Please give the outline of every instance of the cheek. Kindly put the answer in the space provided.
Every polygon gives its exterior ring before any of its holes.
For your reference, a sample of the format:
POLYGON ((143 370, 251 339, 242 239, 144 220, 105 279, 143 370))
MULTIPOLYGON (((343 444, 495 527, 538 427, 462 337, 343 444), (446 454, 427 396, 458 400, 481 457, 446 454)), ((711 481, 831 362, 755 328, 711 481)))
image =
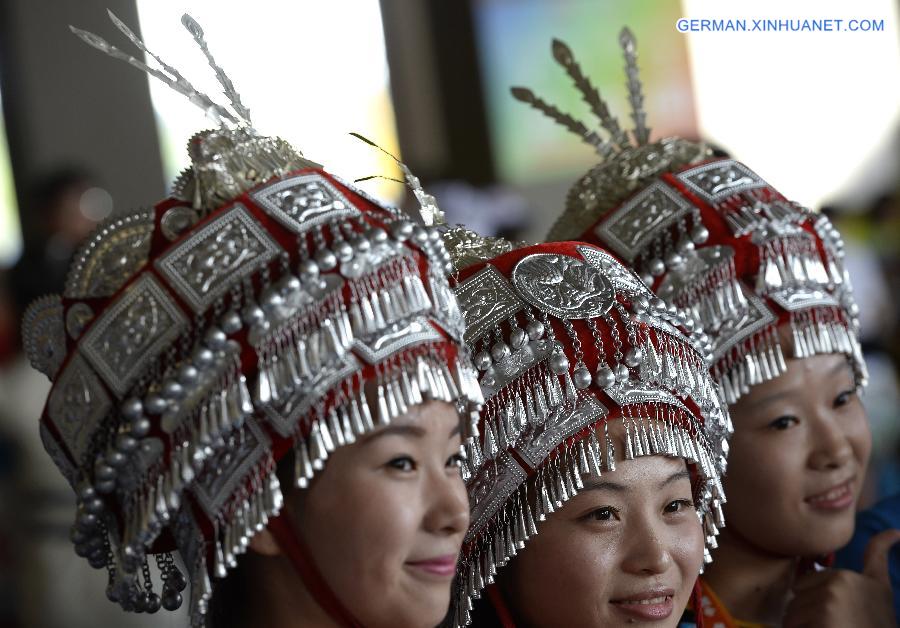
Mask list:
POLYGON ((539 534, 529 541, 511 565, 511 604, 520 615, 535 625, 574 625, 588 617, 595 617, 602 606, 613 570, 615 545, 614 534, 605 534, 587 531, 569 522, 555 523, 551 519, 538 527, 539 534))
POLYGON ((326 485, 316 486, 310 492, 323 488, 323 495, 311 494, 305 505, 303 533, 318 568, 334 590, 354 599, 346 601, 348 606, 371 605, 388 597, 402 574, 403 565, 415 541, 421 518, 416 506, 419 500, 410 494, 412 487, 380 477, 362 475, 326 485))
POLYGON ((872 438, 870 426, 868 418, 860 402, 856 402, 855 406, 849 416, 842 418, 845 425, 845 432, 853 450, 857 462, 860 466, 861 470, 865 469, 868 463, 872 447, 872 438))
POLYGON ((703 562, 704 550, 704 537, 702 525, 694 513, 688 513, 683 522, 669 527, 669 546, 671 554, 682 576, 682 593, 686 602, 703 562))

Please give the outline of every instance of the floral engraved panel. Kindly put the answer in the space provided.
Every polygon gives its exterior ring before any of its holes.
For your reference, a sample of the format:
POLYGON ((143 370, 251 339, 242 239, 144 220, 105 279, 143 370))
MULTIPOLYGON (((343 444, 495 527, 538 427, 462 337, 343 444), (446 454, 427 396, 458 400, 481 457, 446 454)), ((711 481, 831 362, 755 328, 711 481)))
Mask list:
POLYGON ((233 285, 260 268, 280 253, 282 249, 240 203, 235 206, 197 231, 160 258, 156 263, 158 270, 196 313, 202 313, 233 285))
POLYGON ((145 366, 159 355, 188 325, 187 319, 171 298, 151 274, 145 273, 126 290, 100 317, 84 337, 80 350, 114 392, 122 396, 145 366))

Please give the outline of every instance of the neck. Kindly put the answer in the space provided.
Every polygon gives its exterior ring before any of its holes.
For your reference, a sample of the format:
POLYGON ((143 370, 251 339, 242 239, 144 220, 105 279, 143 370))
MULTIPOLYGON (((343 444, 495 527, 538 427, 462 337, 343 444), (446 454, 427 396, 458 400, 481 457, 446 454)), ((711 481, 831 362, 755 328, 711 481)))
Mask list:
POLYGON ((273 556, 253 556, 249 553, 245 558, 250 558, 254 563, 252 568, 253 582, 251 589, 254 625, 284 628, 339 628, 332 618, 324 611, 304 585, 293 566, 283 555, 273 556))
POLYGON ((780 625, 785 610, 791 596, 791 590, 799 559, 770 554, 752 545, 730 528, 725 528, 719 538, 719 546, 713 553, 714 560, 705 571, 703 578, 710 586, 734 619, 772 625, 780 625))

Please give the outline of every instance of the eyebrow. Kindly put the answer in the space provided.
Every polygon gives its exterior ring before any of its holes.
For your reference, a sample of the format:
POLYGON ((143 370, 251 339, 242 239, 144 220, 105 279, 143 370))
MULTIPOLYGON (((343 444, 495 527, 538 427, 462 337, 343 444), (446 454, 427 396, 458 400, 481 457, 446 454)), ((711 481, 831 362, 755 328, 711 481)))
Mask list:
MULTIPOLYGON (((584 486, 584 490, 608 490, 613 492, 622 493, 626 492, 630 489, 626 485, 606 480, 587 479, 583 481, 584 486)), ((690 479, 689 472, 685 469, 675 472, 658 484, 658 488, 661 489, 669 485, 682 479, 690 479)))
MULTIPOLYGON (((390 425, 384 428, 368 434, 363 437, 360 442, 364 444, 368 444, 382 437, 391 435, 406 436, 417 438, 421 438, 427 433, 425 429, 417 425, 390 425)), ((449 434, 448 439, 453 437, 461 432, 460 426, 456 424, 449 434)))

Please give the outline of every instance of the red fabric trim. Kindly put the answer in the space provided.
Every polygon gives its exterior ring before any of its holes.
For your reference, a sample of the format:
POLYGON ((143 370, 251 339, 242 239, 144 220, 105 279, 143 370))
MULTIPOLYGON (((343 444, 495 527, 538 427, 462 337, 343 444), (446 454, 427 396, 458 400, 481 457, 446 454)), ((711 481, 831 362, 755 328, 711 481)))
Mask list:
POLYGON ((362 626, 340 602, 316 567, 309 551, 298 535, 294 533, 294 528, 286 511, 282 510, 281 514, 269 521, 267 528, 274 536, 279 546, 296 570, 304 585, 318 604, 339 626, 351 628, 362 628, 362 626))
POLYGON ((515 623, 498 587, 494 583, 486 587, 488 598, 494 609, 503 628, 515 628, 515 623))
POLYGON ((696 628, 704 628, 704 624, 702 608, 702 586, 699 576, 695 581, 691 597, 695 616, 695 622, 696 628))

